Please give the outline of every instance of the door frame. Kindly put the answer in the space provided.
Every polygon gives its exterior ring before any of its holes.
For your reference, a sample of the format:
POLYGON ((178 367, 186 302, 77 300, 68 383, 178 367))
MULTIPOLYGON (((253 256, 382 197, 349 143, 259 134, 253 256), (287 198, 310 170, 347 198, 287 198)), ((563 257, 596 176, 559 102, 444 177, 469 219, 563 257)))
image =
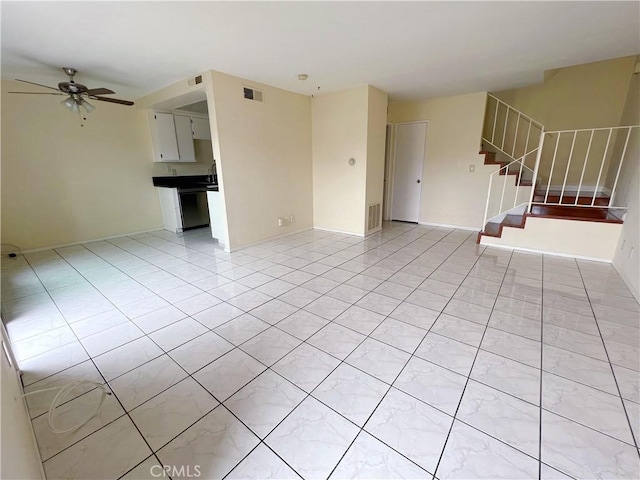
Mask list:
POLYGON ((428 120, 415 120, 417 121, 399 122, 392 124, 393 140, 393 154, 390 159, 390 168, 389 172, 391 180, 388 198, 388 207, 387 216, 387 220, 392 220, 391 216, 392 212, 393 194, 395 179, 395 164, 397 141, 397 127, 401 125, 419 124, 424 123, 426 127, 424 149, 424 155, 422 159, 422 167, 421 184, 418 211, 418 223, 419 225, 422 211, 422 201, 424 186, 424 168, 427 151, 428 124, 428 120))

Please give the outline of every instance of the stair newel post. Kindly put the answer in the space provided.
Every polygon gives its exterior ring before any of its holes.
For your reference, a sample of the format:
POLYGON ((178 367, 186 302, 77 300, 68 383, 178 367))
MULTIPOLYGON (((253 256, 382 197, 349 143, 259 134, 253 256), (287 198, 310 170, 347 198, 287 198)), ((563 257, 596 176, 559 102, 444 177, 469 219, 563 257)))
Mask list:
POLYGON ((544 127, 541 127, 540 137, 537 149, 536 158, 535 164, 533 172, 532 184, 532 188, 528 205, 527 213, 531 213, 532 204, 536 188, 538 172, 544 143, 544 139, 545 135, 544 127))

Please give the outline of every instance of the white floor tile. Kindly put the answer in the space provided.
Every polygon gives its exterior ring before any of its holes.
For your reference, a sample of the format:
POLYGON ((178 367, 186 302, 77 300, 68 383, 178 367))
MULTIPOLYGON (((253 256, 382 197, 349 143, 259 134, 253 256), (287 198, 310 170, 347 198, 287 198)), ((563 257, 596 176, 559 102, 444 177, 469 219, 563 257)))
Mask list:
POLYGON ((259 444, 226 478, 230 480, 262 480, 266 479, 293 480, 298 480, 301 478, 282 460, 271 450, 263 444, 259 444))
POLYGON ((240 350, 234 349, 203 368, 194 374, 194 378, 199 382, 220 401, 224 401, 230 396, 266 369, 264 365, 240 350))
POLYGON ((131 410, 186 377, 187 375, 169 356, 163 355, 111 381, 110 386, 121 402, 127 411, 131 410))
POLYGON ((444 446, 453 418, 428 405, 397 390, 392 388, 383 400, 365 426, 365 430, 408 458, 429 472, 434 472, 441 452, 444 446))
POLYGON ((516 479, 538 479, 538 461, 456 420, 453 427, 436 474, 439 479, 516 479))
POLYGON ((307 392, 311 392, 318 384, 324 380, 335 367, 341 362, 334 357, 313 346, 303 343, 271 367, 277 372, 307 392))
POLYGON ((186 378, 163 392, 137 407, 130 412, 131 417, 154 452, 170 441, 176 436, 218 405, 218 403, 207 391, 191 378, 186 378))
POLYGON ((313 391, 312 395, 350 420, 360 426, 364 424, 387 391, 389 386, 381 381, 349 365, 342 364, 335 370, 313 391))
POLYGON ((355 478, 384 480, 391 479, 431 479, 432 475, 364 431, 358 436, 333 473, 330 478, 335 479, 355 478))
POLYGON ((44 463, 44 467, 47 478, 74 478, 93 479, 118 478, 151 454, 150 450, 129 418, 124 416, 77 443, 44 463))
POLYGON ((259 439, 227 410, 220 405, 156 453, 164 465, 190 466, 195 474, 195 467, 199 466, 197 470, 202 478, 222 478, 230 471, 259 443, 259 439))
POLYGON ((345 359, 346 362, 389 384, 393 382, 406 364, 410 357, 410 354, 395 347, 368 337, 345 359))
POLYGON ((295 408, 306 396, 305 392, 277 374, 271 371, 266 371, 237 392, 225 402, 225 406, 240 419, 259 437, 263 438, 295 408))
POLYGON ((307 397, 264 441, 304 478, 327 478, 358 433, 357 427, 311 397, 307 397))

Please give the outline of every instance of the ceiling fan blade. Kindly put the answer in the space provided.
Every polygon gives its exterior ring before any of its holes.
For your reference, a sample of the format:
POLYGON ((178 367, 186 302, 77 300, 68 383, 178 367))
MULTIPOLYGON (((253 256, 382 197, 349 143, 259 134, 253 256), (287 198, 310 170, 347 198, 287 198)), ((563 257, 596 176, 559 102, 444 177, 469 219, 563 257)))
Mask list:
POLYGON ((17 81, 34 85, 58 91, 60 90, 57 88, 52 87, 40 84, 34 82, 18 79, 15 80, 17 81))
POLYGON ((115 92, 109 89, 105 88, 95 88, 93 89, 88 89, 85 93, 89 95, 97 95, 114 94, 115 92))
POLYGON ((103 97, 90 95, 89 98, 93 100, 103 101, 106 102, 119 104, 131 106, 134 105, 134 102, 119 99, 113 98, 103 97))
POLYGON ((41 92, 8 92, 6 93, 21 94, 33 94, 52 95, 67 95, 63 93, 59 93, 41 92))

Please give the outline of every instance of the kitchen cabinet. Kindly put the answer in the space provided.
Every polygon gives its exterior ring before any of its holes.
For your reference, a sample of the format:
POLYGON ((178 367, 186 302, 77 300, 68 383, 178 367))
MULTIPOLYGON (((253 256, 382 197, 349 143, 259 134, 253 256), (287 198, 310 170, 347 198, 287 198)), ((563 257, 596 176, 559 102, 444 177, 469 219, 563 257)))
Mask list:
POLYGON ((210 126, 208 118, 191 117, 191 122, 193 137, 193 139, 211 140, 211 133, 210 126))
POLYGON ((149 118, 154 156, 154 161, 159 162, 195 162, 195 151, 193 143, 193 134, 191 128, 191 118, 187 116, 175 115, 168 113, 161 113, 151 112, 149 118))

